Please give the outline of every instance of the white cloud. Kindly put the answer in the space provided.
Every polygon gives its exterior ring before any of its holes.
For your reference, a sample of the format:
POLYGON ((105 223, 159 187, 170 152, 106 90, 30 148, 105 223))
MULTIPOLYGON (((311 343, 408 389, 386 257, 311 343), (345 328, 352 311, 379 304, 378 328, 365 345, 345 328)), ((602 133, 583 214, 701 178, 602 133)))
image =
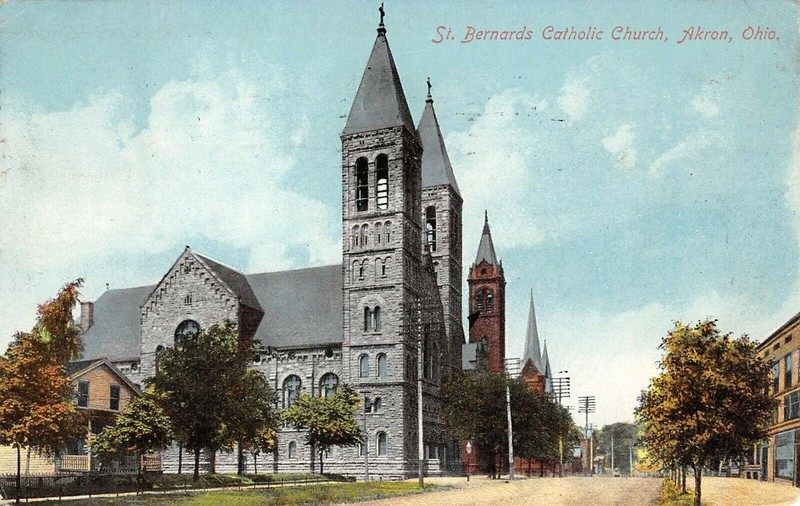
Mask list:
POLYGON ((0 272, 5 280, 0 295, 4 303, 0 311, 0 349, 15 327, 29 327, 37 303, 54 294, 67 279, 85 275, 93 262, 103 263, 126 255, 155 254, 173 249, 177 253, 190 239, 204 238, 250 252, 250 269, 271 270, 313 264, 336 262, 341 258, 340 237, 335 232, 339 217, 320 202, 286 185, 294 169, 294 149, 301 147, 309 129, 308 119, 290 109, 280 109, 268 97, 285 89, 279 79, 252 82, 233 71, 201 74, 187 80, 167 82, 150 97, 150 111, 143 125, 134 125, 126 114, 132 105, 118 92, 103 93, 63 111, 22 110, 9 100, 3 111, 4 154, 0 162, 0 272))
POLYGON ((635 166, 636 161, 637 151, 633 144, 633 141, 635 136, 633 132, 634 125, 627 123, 619 126, 614 135, 603 138, 601 142, 605 150, 615 156, 615 164, 622 169, 629 169, 635 166))
POLYGON ((560 91, 557 102, 562 111, 566 113, 569 119, 573 121, 579 121, 583 119, 586 114, 589 107, 590 99, 590 91, 586 83, 586 79, 579 77, 570 77, 565 82, 560 91))
POLYGON ((691 134, 685 139, 663 153, 654 160, 651 164, 649 170, 651 177, 662 177, 668 168, 676 162, 683 162, 703 160, 707 158, 708 150, 713 147, 721 147, 726 145, 726 141, 723 136, 715 132, 703 129, 699 129, 691 134))
POLYGON ((720 95, 717 89, 718 85, 718 81, 711 81, 710 83, 704 86, 702 91, 692 99, 691 104, 694 111, 698 113, 704 118, 709 119, 717 116, 720 111, 719 103, 720 95))

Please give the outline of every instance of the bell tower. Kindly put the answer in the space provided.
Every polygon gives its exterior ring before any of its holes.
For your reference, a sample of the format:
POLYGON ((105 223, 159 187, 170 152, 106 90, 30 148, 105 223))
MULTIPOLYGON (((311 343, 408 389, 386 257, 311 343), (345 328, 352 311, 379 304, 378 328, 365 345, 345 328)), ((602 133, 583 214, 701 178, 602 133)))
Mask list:
POLYGON ((488 222, 488 213, 486 213, 484 226, 475 262, 472 266, 468 277, 469 293, 469 318, 470 322, 469 341, 473 343, 484 341, 487 355, 489 371, 495 373, 504 371, 505 363, 505 281, 502 262, 497 259, 488 222))
POLYGON ((387 464, 402 470, 417 450, 405 432, 415 430, 416 413, 412 399, 415 394, 416 347, 421 325, 420 321, 422 260, 421 241, 421 168, 422 146, 414 125, 388 42, 381 8, 381 19, 376 38, 342 134, 343 298, 343 380, 354 386, 374 407, 373 413, 368 417, 367 438, 368 451, 375 455, 376 448, 386 456, 387 464))

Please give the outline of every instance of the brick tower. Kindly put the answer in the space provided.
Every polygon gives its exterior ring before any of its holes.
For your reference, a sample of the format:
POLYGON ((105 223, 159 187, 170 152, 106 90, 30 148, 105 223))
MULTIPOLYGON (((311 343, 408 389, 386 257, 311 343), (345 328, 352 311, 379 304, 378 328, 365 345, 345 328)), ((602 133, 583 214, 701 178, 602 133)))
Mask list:
POLYGON ((421 203, 421 170, 422 146, 413 122, 386 36, 386 30, 381 19, 376 39, 342 134, 343 236, 343 374, 345 382, 355 386, 363 398, 368 397, 373 408, 367 419, 367 437, 371 472, 378 474, 408 473, 408 461, 416 462, 417 444, 406 432, 416 433, 415 386, 415 368, 410 366, 415 359, 421 307, 420 284, 422 270, 421 203))
POLYGON ((487 212, 482 235, 478 249, 475 262, 472 266, 468 277, 469 293, 469 318, 471 323, 469 331, 469 342, 474 343, 481 343, 485 350, 489 372, 500 372, 504 371, 505 349, 505 280, 501 261, 497 260, 489 226, 487 212))

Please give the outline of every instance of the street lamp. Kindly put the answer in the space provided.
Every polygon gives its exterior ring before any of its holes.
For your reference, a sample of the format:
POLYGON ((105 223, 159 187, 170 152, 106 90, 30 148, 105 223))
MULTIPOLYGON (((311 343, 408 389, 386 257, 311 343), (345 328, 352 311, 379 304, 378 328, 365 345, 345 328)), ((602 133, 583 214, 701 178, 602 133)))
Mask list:
POLYGON ((472 445, 470 440, 468 440, 465 448, 467 455, 467 481, 471 480, 470 479, 470 457, 472 450, 472 445))

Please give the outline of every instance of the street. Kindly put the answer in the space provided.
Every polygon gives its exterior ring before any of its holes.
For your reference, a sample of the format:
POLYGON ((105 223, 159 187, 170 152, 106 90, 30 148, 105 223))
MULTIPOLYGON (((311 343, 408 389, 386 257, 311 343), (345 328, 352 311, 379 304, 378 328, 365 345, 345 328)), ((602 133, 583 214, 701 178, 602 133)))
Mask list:
MULTIPOLYGON (((430 478, 429 482, 456 487, 442 492, 360 503, 372 506, 407 505, 435 505, 440 506, 473 505, 637 505, 652 505, 660 492, 661 478, 612 478, 606 477, 524 478, 509 482, 502 480, 490 480, 483 477, 473 477, 468 484, 464 478, 430 478)), ((745 505, 793 505, 800 499, 800 490, 783 483, 766 483, 735 478, 718 478, 704 477, 703 482, 703 503, 716 506, 745 505)))

